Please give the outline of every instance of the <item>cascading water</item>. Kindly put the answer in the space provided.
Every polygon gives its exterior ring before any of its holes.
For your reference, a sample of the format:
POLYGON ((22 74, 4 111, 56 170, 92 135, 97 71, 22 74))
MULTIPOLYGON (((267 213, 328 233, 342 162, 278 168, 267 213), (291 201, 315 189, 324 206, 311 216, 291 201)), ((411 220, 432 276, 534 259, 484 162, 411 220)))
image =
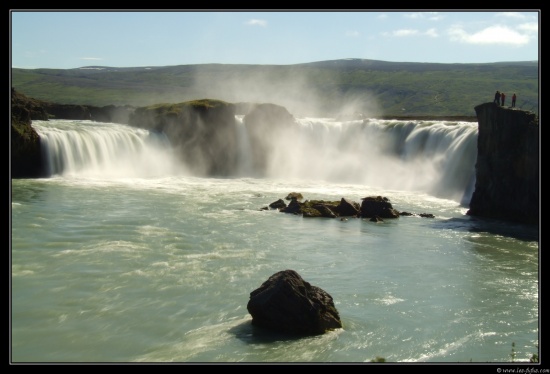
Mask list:
POLYGON ((171 175, 182 171, 181 167, 175 161, 170 143, 164 134, 113 123, 102 123, 86 121, 53 120, 55 121, 34 121, 33 126, 40 135, 43 149, 50 175, 74 175, 110 177, 153 177, 171 175))
POLYGON ((477 123, 462 122, 418 121, 414 122, 378 120, 336 121, 332 119, 312 118, 298 119, 300 127, 296 133, 289 134, 279 141, 269 157, 267 175, 271 177, 283 177, 362 184, 395 190, 416 191, 465 203, 469 203, 475 183, 475 164, 477 156, 477 123))
MULTIPOLYGON (((263 170, 254 170, 250 139, 242 116, 236 116, 237 165, 231 177, 257 177, 298 179, 334 183, 362 184, 383 189, 419 192, 468 204, 474 189, 477 136, 477 124, 468 122, 369 120, 339 121, 327 118, 299 118, 293 132, 265 134, 269 146, 263 151, 266 161, 263 170)), ((176 158, 167 138, 162 134, 118 124, 86 121, 35 121, 33 125, 41 136, 47 154, 51 175, 69 175, 125 177, 149 177, 184 174, 192 168, 176 158)))
POLYGON ((236 129, 238 142, 239 146, 237 152, 238 156, 237 158, 238 162, 237 169, 237 176, 253 176, 253 167, 251 157, 251 150, 250 141, 243 121, 244 117, 243 115, 236 115, 236 129))

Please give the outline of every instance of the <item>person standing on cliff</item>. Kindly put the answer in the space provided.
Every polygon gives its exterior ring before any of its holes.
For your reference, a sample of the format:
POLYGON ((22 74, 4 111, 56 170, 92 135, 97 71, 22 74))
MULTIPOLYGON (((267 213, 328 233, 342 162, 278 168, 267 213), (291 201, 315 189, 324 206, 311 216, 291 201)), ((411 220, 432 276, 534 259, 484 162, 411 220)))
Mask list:
POLYGON ((500 105, 500 99, 501 95, 499 91, 497 90, 495 94, 494 101, 497 105, 500 105))
POLYGON ((505 102, 505 93, 501 93, 501 105, 504 106, 505 102))
POLYGON ((511 107, 515 107, 516 101, 516 94, 514 93, 512 97, 512 103, 511 107))

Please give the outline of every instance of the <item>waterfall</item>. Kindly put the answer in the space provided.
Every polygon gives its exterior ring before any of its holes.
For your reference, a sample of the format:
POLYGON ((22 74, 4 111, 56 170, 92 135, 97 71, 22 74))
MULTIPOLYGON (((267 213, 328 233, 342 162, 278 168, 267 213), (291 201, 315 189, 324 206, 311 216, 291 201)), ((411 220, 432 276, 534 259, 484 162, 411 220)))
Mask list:
POLYGON ((175 159, 169 142, 164 134, 113 123, 103 123, 88 121, 51 120, 49 121, 33 121, 32 125, 40 136, 43 150, 50 175, 76 175, 106 177, 155 177, 169 175, 182 171, 175 159))
POLYGON ((252 152, 251 149, 250 140, 243 121, 244 115, 235 115, 236 123, 236 130, 238 143, 237 156, 237 161, 238 161, 236 174, 241 177, 248 176, 254 176, 254 174, 251 156, 252 152))
POLYGON ((271 177, 282 176, 322 180, 332 182, 356 183, 396 190, 416 191, 465 203, 469 203, 475 183, 475 165, 477 157, 477 123, 463 122, 375 120, 337 121, 333 119, 311 118, 298 119, 299 127, 297 132, 286 135, 284 139, 279 139, 277 145, 268 158, 267 175, 271 177))
MULTIPOLYGON (((241 116, 236 116, 235 126, 237 149, 227 151, 234 152, 237 163, 230 177, 259 177, 317 180, 321 183, 351 183, 387 189, 417 192, 454 200, 466 205, 470 201, 475 184, 475 165, 477 157, 477 123, 467 122, 379 120, 375 119, 340 121, 329 118, 298 118, 295 129, 276 136, 266 134, 268 145, 263 152, 266 162, 262 164, 265 170, 254 170, 250 138, 241 116)), ((154 177, 167 175, 186 174, 193 168, 178 160, 165 135, 120 124, 85 121, 52 120, 48 121, 34 121, 33 126, 41 136, 50 169, 51 175, 79 175, 109 177, 154 177)))

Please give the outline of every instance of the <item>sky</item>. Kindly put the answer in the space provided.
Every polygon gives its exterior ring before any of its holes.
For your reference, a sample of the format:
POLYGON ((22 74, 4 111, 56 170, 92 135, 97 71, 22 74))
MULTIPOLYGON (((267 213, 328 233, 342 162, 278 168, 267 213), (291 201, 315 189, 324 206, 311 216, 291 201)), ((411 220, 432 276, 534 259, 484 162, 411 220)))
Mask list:
POLYGON ((159 11, 82 11, 14 10, 10 12, 11 48, 11 66, 15 68, 45 68, 68 69, 90 66, 127 67, 166 66, 213 63, 237 64, 285 65, 352 58, 400 62, 467 63, 484 63, 514 61, 540 61, 540 10, 452 11, 383 11, 379 10, 327 11, 246 11, 238 10, 216 11, 177 10, 159 11))

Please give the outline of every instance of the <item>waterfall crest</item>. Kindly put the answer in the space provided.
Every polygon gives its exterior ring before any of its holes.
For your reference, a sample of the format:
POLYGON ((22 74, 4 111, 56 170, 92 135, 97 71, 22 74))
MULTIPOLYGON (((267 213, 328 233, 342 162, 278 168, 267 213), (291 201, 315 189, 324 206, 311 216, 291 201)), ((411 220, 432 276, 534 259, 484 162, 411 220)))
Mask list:
MULTIPOLYGON (((477 155, 477 123, 467 122, 380 120, 376 119, 341 121, 328 118, 298 118, 295 130, 282 134, 266 134, 268 146, 263 152, 266 162, 262 164, 265 170, 254 170, 250 138, 241 116, 236 116, 235 125, 237 148, 228 152, 235 152, 236 165, 230 177, 255 177, 305 179, 329 183, 345 183, 362 184, 386 189, 416 191, 468 204, 475 185, 475 166, 477 155)), ((51 120, 34 122, 33 126, 40 135, 52 175, 69 175, 73 174, 104 177, 153 177, 181 174, 188 175, 192 165, 187 165, 178 157, 164 134, 113 123, 99 123, 88 121, 51 120)))

